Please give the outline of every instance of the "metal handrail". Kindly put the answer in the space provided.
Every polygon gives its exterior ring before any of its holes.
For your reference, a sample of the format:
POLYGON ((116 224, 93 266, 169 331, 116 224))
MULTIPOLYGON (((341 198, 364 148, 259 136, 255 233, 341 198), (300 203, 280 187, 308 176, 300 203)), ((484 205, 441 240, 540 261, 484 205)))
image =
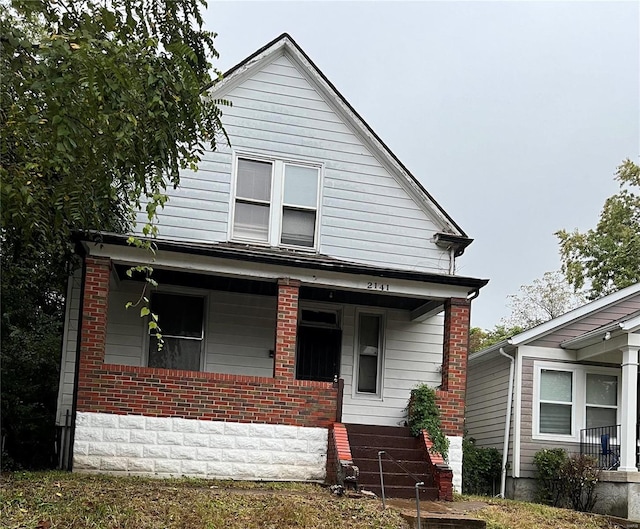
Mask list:
POLYGON ((386 509, 386 501, 384 483, 382 461, 382 455, 384 454, 402 470, 406 474, 415 480, 416 507, 417 515, 417 529, 421 529, 421 514, 420 510, 419 487, 425 485, 421 479, 409 471, 398 461, 385 451, 379 451, 378 455, 380 478, 381 489, 383 505, 383 508, 386 509))

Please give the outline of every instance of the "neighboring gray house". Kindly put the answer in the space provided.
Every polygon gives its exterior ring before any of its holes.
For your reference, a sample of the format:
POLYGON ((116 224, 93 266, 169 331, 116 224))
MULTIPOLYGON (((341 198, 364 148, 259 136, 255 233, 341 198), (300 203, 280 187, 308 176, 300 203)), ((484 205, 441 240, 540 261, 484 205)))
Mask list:
POLYGON ((534 488, 534 455, 539 449, 562 447, 570 453, 584 453, 596 457, 603 472, 596 509, 640 521, 640 494, 638 410, 638 352, 640 345, 640 284, 636 284, 582 306, 563 315, 471 355, 469 361, 466 424, 467 435, 476 439, 479 447, 495 447, 504 453, 504 447, 508 446, 507 473, 503 477, 501 492, 509 498, 530 499, 534 488))
POLYGON ((443 406, 444 427, 451 440, 450 460, 456 485, 460 485, 465 376, 471 300, 488 281, 456 275, 455 263, 471 240, 376 135, 293 40, 285 33, 231 69, 212 89, 212 96, 231 101, 222 118, 231 145, 220 142, 217 151, 205 153, 197 172, 183 171, 180 188, 167 190, 171 198, 160 214, 156 255, 128 245, 126 235, 78 236, 77 247, 85 267, 69 283, 57 421, 68 426, 71 454, 64 459, 76 470, 247 479, 324 479, 329 436, 336 422, 394 429, 403 424, 410 391, 418 382, 442 387, 437 394, 443 406), (165 343, 161 349, 143 319, 124 305, 140 296, 144 280, 126 275, 131 266, 151 264, 160 286, 150 293, 152 310, 159 315, 165 343))

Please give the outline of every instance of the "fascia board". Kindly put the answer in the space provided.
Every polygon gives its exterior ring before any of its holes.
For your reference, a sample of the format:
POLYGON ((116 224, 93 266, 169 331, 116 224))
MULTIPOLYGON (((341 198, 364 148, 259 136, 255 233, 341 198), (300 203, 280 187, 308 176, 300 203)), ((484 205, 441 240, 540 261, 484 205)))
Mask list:
POLYGON ((622 323, 620 327, 622 330, 630 333, 634 333, 640 330, 640 316, 638 316, 633 318, 622 323))
POLYGON ((487 348, 477 352, 470 354, 468 358, 468 362, 477 362, 487 360, 499 356, 499 352, 500 348, 504 348, 505 352, 510 352, 514 349, 508 340, 504 340, 487 348))

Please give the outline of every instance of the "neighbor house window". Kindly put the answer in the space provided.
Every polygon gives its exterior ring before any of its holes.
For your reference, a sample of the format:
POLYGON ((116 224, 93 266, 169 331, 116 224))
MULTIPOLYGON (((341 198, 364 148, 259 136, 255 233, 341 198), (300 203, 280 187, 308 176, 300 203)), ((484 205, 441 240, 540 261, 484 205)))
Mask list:
POLYGON ((619 397, 619 370, 604 367, 544 361, 536 361, 534 372, 535 385, 533 407, 533 436, 541 438, 580 441, 580 430, 601 427, 614 426, 618 423, 617 418, 619 397))
POLYGON ((320 177, 320 167, 315 165, 272 159, 258 159, 238 156, 236 166, 236 183, 233 218, 231 235, 232 239, 267 243, 273 246, 285 246, 309 248, 315 248, 317 244, 318 205, 320 177))
POLYGON ((149 350, 148 363, 149 367, 154 367, 197 371, 201 369, 201 361, 203 337, 204 297, 163 293, 154 293, 151 299, 151 311, 158 316, 158 323, 161 329, 163 343, 161 345, 154 330, 149 337, 149 350))
POLYGON ((569 371, 542 369, 540 373, 539 418, 539 429, 540 433, 564 435, 572 435, 573 384, 573 373, 569 371))
POLYGON ((379 394, 382 351, 382 315, 360 313, 358 319, 357 362, 357 392, 362 393, 379 394))
POLYGON ((613 426, 617 424, 617 406, 618 384, 616 376, 592 373, 587 373, 586 378, 586 428, 613 426))

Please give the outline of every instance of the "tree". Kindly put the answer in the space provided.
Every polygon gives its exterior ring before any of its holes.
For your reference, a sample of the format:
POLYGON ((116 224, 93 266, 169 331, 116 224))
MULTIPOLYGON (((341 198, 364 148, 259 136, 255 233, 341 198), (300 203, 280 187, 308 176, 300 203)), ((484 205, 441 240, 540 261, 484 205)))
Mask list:
MULTIPOLYGON (((218 73, 211 70, 210 59, 217 57, 211 33, 203 30, 200 12, 205 0, 13 0, 12 5, 0 4, 0 183, 0 240, 2 244, 2 434, 8 451, 18 465, 41 467, 44 443, 48 447, 45 459, 50 460, 59 357, 66 276, 72 264, 70 234, 75 230, 127 231, 132 225, 135 211, 143 204, 150 222, 165 200, 165 188, 179 185, 181 168, 195 167, 206 149, 214 149, 222 131, 219 103, 204 94, 218 73), (37 421, 47 425, 47 432, 35 427, 37 421)), ((149 223, 144 232, 153 237, 156 228, 149 223)))
POLYGON ((490 330, 486 330, 476 327, 470 329, 470 352, 476 352, 509 338, 526 330, 563 314, 583 304, 585 300, 583 295, 575 292, 559 271, 545 273, 542 278, 536 279, 529 285, 521 285, 518 294, 508 295, 508 304, 511 309, 510 317, 504 318, 490 330))
POLYGON ((585 300, 582 294, 574 291, 559 271, 545 272, 541 278, 536 279, 530 284, 521 286, 518 293, 508 296, 508 304, 511 309, 511 315, 505 320, 505 324, 512 327, 517 326, 525 330, 555 318, 583 304, 585 300))
POLYGON ((509 327, 504 324, 497 324, 492 330, 484 330, 478 327, 472 327, 470 330, 470 337, 469 352, 471 353, 479 351, 497 343, 507 339, 525 330, 522 326, 516 326, 509 327))
POLYGON ((213 34, 202 30, 199 9, 204 0, 58 0, 16 0, 11 9, 3 7, 0 18, 2 85, 0 92, 0 122, 3 132, 0 147, 2 190, 2 230, 23 245, 66 244, 71 229, 124 229, 132 223, 132 205, 139 206, 143 198, 151 219, 162 202, 166 185, 179 185, 180 169, 196 166, 208 143, 215 149, 216 135, 222 130, 217 102, 202 95, 211 82, 209 57, 218 56, 213 46, 213 34))
POLYGON ((588 298, 594 299, 640 281, 640 167, 628 158, 616 169, 615 178, 620 184, 620 191, 606 200, 597 227, 586 232, 560 230, 555 234, 559 238, 562 269, 571 285, 576 289, 588 286, 588 298))

